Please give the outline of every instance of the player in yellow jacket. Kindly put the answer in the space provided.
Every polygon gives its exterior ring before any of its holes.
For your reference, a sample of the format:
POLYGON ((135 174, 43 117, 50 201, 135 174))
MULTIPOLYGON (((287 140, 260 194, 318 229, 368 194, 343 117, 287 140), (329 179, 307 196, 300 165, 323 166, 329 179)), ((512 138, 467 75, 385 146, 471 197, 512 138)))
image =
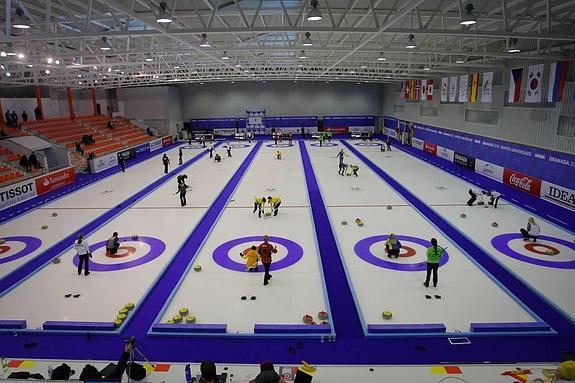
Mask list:
POLYGON ((279 207, 280 207, 281 203, 281 198, 279 197, 274 197, 268 196, 267 201, 267 202, 272 210, 274 216, 277 216, 279 207))
POLYGON ((258 270, 258 264, 259 260, 261 257, 258 251, 256 246, 251 246, 251 248, 246 249, 241 253, 240 254, 244 260, 245 258, 246 260, 246 271, 255 272, 259 271, 258 270))
POLYGON ((256 196, 255 198, 254 196, 254 208, 253 212, 254 214, 257 210, 258 212, 258 217, 261 218, 261 215, 264 208, 264 206, 267 200, 266 197, 261 197, 261 198, 256 196))

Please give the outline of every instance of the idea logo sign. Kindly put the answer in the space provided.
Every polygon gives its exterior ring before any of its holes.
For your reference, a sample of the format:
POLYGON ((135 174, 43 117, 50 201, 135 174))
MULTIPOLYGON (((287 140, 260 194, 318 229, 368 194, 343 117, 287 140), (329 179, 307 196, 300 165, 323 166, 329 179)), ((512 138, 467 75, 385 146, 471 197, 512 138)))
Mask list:
POLYGON ((508 185, 526 192, 539 197, 541 189, 541 180, 510 169, 504 168, 503 182, 508 185))

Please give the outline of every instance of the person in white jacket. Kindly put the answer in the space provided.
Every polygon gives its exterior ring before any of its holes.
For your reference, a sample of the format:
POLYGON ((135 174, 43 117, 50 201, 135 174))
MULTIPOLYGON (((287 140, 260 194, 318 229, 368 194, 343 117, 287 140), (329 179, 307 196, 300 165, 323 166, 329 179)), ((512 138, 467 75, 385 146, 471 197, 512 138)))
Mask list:
POLYGON ((520 230, 522 236, 524 241, 528 241, 529 239, 533 239, 534 242, 536 242, 537 238, 540 234, 540 227, 535 221, 533 217, 530 217, 528 221, 527 227, 526 229, 522 228, 520 230))
POLYGON ((81 275, 82 269, 84 265, 84 275, 86 276, 90 274, 89 269, 89 258, 91 257, 90 248, 88 242, 84 238, 83 233, 79 233, 77 239, 74 243, 74 248, 79 258, 78 269, 78 275, 81 275))

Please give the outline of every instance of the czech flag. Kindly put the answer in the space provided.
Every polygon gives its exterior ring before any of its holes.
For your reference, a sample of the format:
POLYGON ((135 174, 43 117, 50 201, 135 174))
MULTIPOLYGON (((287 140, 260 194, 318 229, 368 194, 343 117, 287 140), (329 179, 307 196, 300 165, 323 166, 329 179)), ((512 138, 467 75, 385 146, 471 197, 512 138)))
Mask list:
POLYGON ((565 83, 567 78, 569 63, 569 61, 562 61, 557 63, 551 64, 551 68, 549 80, 548 97, 548 102, 554 102, 561 101, 563 93, 565 83))
POLYGON ((523 68, 518 68, 511 70, 509 85, 509 89, 508 102, 511 103, 515 103, 519 102, 520 98, 521 84, 522 80, 523 68))

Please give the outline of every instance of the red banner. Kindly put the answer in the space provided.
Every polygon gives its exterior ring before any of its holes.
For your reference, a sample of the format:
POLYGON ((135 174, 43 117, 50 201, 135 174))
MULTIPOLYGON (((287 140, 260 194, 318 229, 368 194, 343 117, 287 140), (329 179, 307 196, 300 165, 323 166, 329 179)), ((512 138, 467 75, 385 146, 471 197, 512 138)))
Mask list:
POLYGON ((46 193, 57 189, 72 183, 76 180, 74 168, 70 167, 65 169, 44 175, 36 178, 35 181, 36 185, 37 195, 41 195, 46 193))
POLYGON ((524 174, 507 168, 505 167, 503 177, 503 182, 508 185, 531 194, 540 197, 541 185, 542 181, 541 180, 524 174))
POLYGON ((166 146, 172 143, 173 141, 171 140, 173 140, 172 136, 167 136, 162 138, 162 146, 166 146))
POLYGON ((433 143, 428 142, 424 142, 424 151, 425 151, 434 155, 437 155, 437 145, 433 143))
POLYGON ((349 127, 345 126, 330 126, 329 128, 333 134, 345 134, 349 132, 349 127))

